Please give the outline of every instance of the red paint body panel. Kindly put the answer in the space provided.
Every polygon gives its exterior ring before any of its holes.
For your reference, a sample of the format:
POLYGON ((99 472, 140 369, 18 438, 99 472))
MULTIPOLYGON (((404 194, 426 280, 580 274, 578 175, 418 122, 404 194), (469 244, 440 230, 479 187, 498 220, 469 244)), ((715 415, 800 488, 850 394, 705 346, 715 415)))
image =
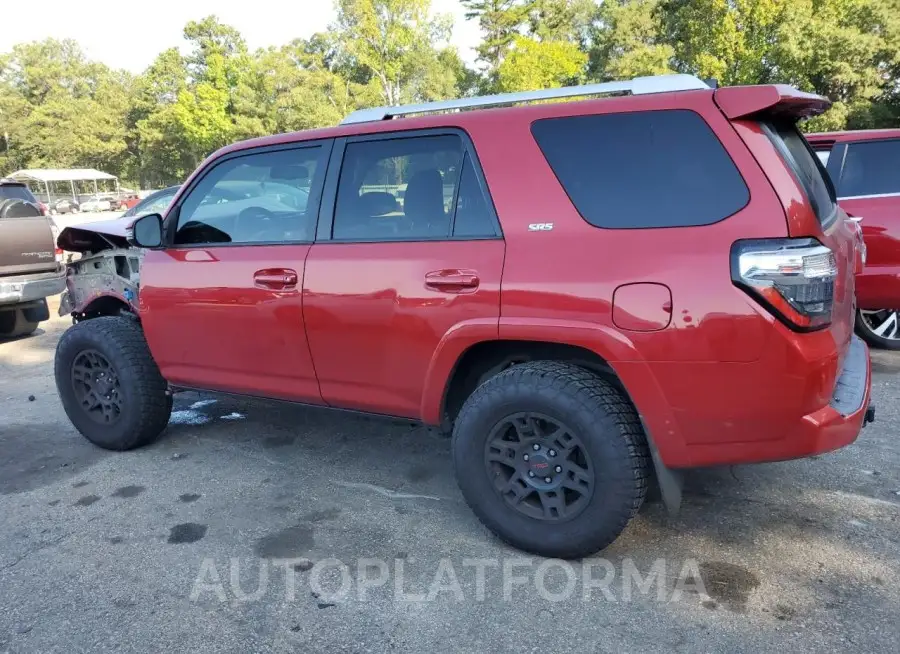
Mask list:
MULTIPOLYGON (((496 340, 500 308, 500 284, 505 246, 502 240, 473 241, 315 244, 307 260, 303 299, 307 333, 323 398, 329 405, 413 418, 420 417, 427 377, 434 356, 445 336, 473 323, 479 326, 479 337, 496 340), (480 282, 477 288, 454 292, 436 290, 425 283, 428 273, 456 269, 475 271, 480 282)), ((443 396, 444 384, 430 391, 443 396)), ((449 374, 442 370, 444 383, 449 374)))
POLYGON ((857 276, 857 291, 859 308, 876 310, 885 309, 900 310, 900 196, 875 198, 841 199, 840 203, 850 215, 862 217, 861 227, 866 245, 867 257, 863 272, 857 276))
POLYGON ((715 101, 728 119, 747 118, 762 113, 795 118, 815 116, 821 114, 831 106, 831 101, 824 97, 800 91, 790 86, 779 84, 775 85, 741 86, 719 88, 715 92, 715 101))
POLYGON ((280 245, 179 249, 147 252, 142 266, 139 311, 146 336, 163 376, 175 385, 233 392, 318 404, 322 402, 304 330, 302 299, 302 273, 310 245, 280 245), (301 274, 296 288, 278 291, 256 287, 254 280, 255 271, 276 267, 291 269, 301 274))
POLYGON ((502 227, 503 239, 477 240, 230 247, 150 252, 145 259, 140 300, 147 338, 165 376, 173 383, 262 395, 441 422, 446 387, 461 356, 475 344, 496 340, 559 343, 586 349, 604 359, 620 378, 665 462, 672 467, 771 460, 810 455, 852 442, 861 427, 862 412, 842 418, 828 405, 852 332, 853 275, 856 235, 841 211, 829 228, 822 230, 804 193, 756 122, 727 119, 776 108, 794 114, 822 109, 822 100, 778 87, 693 91, 423 116, 268 137, 230 146, 213 155, 204 166, 225 154, 246 148, 369 133, 457 126, 471 137, 502 227), (531 123, 540 118, 659 109, 689 109, 701 115, 725 146, 751 192, 748 205, 712 226, 657 229, 598 229, 581 218, 530 133, 531 123), (731 281, 730 248, 738 239, 814 236, 834 250, 841 273, 836 283, 834 320, 828 329, 808 334, 791 331, 731 281), (254 273, 270 269, 291 269, 298 273, 298 290, 279 292, 254 287, 254 273), (529 230, 534 223, 554 225, 550 230, 529 230))
POLYGON ((900 138, 900 129, 892 129, 852 130, 831 132, 811 133, 805 135, 806 138, 814 147, 820 144, 844 143, 857 141, 879 139, 893 139, 900 138))
POLYGON ((626 331, 647 332, 664 330, 672 321, 672 298, 670 289, 663 284, 647 283, 623 285, 614 290, 612 319, 615 326, 626 331))

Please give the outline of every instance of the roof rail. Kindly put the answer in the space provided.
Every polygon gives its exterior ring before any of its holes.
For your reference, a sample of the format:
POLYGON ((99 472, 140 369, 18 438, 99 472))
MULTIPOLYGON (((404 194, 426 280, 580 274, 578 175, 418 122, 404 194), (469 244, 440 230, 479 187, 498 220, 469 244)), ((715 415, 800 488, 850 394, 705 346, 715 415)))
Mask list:
POLYGON ((500 106, 524 102, 625 92, 637 95, 665 92, 704 89, 710 89, 709 85, 693 75, 681 74, 639 77, 630 80, 610 82, 579 86, 481 96, 420 104, 362 109, 349 114, 341 123, 343 125, 379 121, 408 115, 500 106))

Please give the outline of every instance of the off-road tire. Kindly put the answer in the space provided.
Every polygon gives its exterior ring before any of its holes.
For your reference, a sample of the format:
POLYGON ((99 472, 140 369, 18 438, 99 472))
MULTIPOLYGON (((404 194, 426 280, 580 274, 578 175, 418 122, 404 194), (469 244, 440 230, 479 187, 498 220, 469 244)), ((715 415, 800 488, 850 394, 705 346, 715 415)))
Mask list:
POLYGON ((513 366, 482 383, 466 401, 455 423, 452 441, 452 453, 458 485, 466 501, 483 524, 505 542, 522 550, 548 557, 577 558, 592 554, 609 546, 621 533, 640 508, 647 492, 651 468, 651 458, 640 420, 633 406, 613 385, 589 371, 570 364, 552 361, 536 361, 513 366), (586 508, 567 521, 543 521, 524 515, 508 505, 496 489, 485 466, 485 444, 493 428, 506 417, 521 412, 538 412, 565 422, 578 436, 590 454, 595 474, 594 491, 586 508))
POLYGON ((154 361, 139 324, 133 317, 97 317, 80 322, 68 329, 58 343, 55 361, 55 375, 58 392, 67 415, 78 431, 91 442, 105 449, 121 451, 137 448, 153 442, 167 427, 172 408, 172 398, 167 393, 167 385, 154 361), (90 349, 103 355, 114 369, 119 380, 123 408, 118 420, 110 424, 102 424, 93 420, 82 408, 76 396, 72 378, 72 366, 79 354, 90 349))

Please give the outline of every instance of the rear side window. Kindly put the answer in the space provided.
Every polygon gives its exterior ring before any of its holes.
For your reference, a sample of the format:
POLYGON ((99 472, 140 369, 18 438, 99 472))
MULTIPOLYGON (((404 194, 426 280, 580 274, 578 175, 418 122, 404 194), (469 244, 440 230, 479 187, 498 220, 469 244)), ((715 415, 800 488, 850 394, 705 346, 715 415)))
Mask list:
POLYGON ((462 138, 457 135, 436 135, 351 142, 346 147, 337 194, 333 228, 333 239, 356 241, 449 238, 456 189, 464 153, 462 138))
POLYGON ((826 224, 836 212, 836 195, 831 180, 819 157, 815 155, 805 138, 800 134, 794 122, 781 121, 763 124, 764 128, 783 159, 803 187, 818 219, 821 224, 826 224))
POLYGON ((847 197, 892 194, 900 194, 900 140, 885 140, 849 144, 838 186, 838 196, 847 197))
POLYGON ((532 133, 553 171, 582 217, 596 227, 617 229, 698 226, 719 222, 743 208, 749 200, 749 191, 730 157, 707 123, 697 113, 687 110, 655 111, 582 116, 539 120, 532 125, 532 133))
POLYGON ((496 233, 488 204, 477 179, 474 166, 467 153, 464 158, 457 199, 453 235, 457 237, 491 237, 496 233))
POLYGON ((4 184, 0 186, 0 200, 5 199, 17 199, 27 201, 32 203, 36 203, 36 199, 26 185, 4 184))

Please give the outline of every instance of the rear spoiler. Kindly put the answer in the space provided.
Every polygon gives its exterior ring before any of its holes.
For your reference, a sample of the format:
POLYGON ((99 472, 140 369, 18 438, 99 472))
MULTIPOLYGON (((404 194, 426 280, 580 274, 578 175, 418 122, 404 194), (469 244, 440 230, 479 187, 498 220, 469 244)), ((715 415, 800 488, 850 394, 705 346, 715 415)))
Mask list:
POLYGON ((771 85, 741 86, 719 88, 714 91, 714 100, 726 117, 732 120, 752 117, 761 115, 799 119, 820 115, 831 107, 831 101, 825 97, 800 91, 791 86, 780 84, 771 85))

